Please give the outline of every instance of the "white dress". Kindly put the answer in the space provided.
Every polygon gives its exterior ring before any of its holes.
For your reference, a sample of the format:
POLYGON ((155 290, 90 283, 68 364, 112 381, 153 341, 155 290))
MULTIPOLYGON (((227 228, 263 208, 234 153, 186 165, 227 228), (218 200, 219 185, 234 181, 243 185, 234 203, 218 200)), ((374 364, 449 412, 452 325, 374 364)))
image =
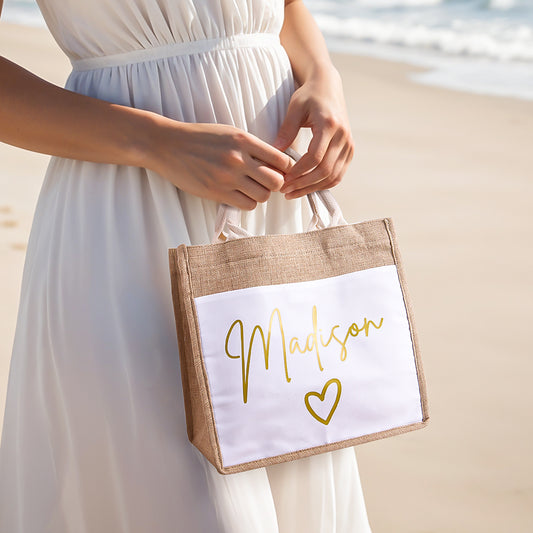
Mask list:
MULTIPOLYGON (((37 204, 27 250, 16 333, 11 361, 0 454, 0 533, 369 533, 369 528, 354 447, 244 473, 222 476, 200 455, 187 439, 175 326, 171 298, 167 250, 182 243, 210 243, 217 204, 182 192, 159 176, 142 168, 85 162, 52 157, 37 204)), ((39 0, 39 4, 52 33, 74 65, 67 89, 117 103, 149 110, 183 121, 233 124, 273 143, 295 87, 289 60, 278 39, 284 16, 284 0, 39 0)), ((258 234, 302 231, 308 218, 307 205, 301 200, 288 201, 279 193, 244 216, 244 225, 258 234)))

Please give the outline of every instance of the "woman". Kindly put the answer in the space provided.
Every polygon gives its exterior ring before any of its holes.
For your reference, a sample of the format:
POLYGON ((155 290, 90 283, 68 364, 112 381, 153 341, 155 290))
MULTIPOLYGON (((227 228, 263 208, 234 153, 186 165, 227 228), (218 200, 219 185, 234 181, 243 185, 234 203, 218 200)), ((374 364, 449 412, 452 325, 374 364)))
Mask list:
POLYGON ((243 226, 258 234, 302 231, 308 213, 301 197, 312 191, 332 187, 342 179, 354 150, 338 71, 332 66, 323 38, 302 0, 94 0, 39 0, 40 8, 54 37, 74 64, 65 89, 50 84, 5 59, 0 59, 0 141, 52 155, 38 201, 28 245, 9 381, 0 454, 0 531, 13 533, 156 532, 226 533, 287 532, 370 532, 353 448, 229 476, 221 476, 187 441, 166 250, 182 243, 202 244, 211 241, 218 202, 243 208, 243 226), (307 151, 296 164, 282 151, 297 141, 301 127, 310 127, 312 134, 307 151))

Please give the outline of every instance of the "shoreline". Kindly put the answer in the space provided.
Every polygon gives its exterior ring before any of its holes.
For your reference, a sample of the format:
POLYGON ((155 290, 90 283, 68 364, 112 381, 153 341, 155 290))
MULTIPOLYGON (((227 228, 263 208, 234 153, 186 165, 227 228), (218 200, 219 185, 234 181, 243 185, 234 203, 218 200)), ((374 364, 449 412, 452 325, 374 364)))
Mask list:
MULTIPOLYGON (((333 190, 349 223, 391 216, 397 233, 421 347, 421 358, 427 385, 430 420, 425 429, 355 447, 372 533, 410 533, 414 531, 488 533, 533 531, 532 489, 531 484, 533 429, 527 422, 533 394, 527 377, 533 372, 528 325, 531 314, 533 252, 527 243, 531 242, 533 183, 533 102, 509 97, 483 95, 413 82, 409 76, 427 69, 396 61, 339 53, 330 54, 341 75, 357 152, 341 184, 333 190)), ((49 157, 0 144, 0 423, 3 416, 8 373, 26 245, 36 201, 49 157)), ((22 27, 0 21, 0 54, 60 86, 70 71, 70 63, 45 29, 22 27)))
POLYGON ((422 67, 422 71, 413 73, 409 78, 413 82, 428 86, 434 86, 450 90, 486 96, 495 96, 511 98, 529 102, 533 101, 533 63, 523 61, 501 62, 481 57, 466 57, 458 55, 448 55, 428 50, 412 48, 405 48, 356 42, 340 47, 336 39, 326 40, 331 54, 351 55, 394 62, 416 67, 422 67), (513 85, 509 84, 509 79, 513 79, 513 85))

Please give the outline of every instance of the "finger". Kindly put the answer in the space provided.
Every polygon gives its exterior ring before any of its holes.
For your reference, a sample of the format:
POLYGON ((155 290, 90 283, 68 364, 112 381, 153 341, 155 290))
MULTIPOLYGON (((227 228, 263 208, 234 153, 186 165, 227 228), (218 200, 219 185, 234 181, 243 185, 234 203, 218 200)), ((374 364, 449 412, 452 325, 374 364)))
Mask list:
POLYGON ((301 197, 318 190, 329 189, 339 184, 346 171, 349 162, 349 158, 351 151, 348 146, 342 151, 342 155, 337 160, 330 175, 326 178, 318 182, 301 187, 285 193, 285 198, 288 200, 301 197))
POLYGON ((227 196, 224 200, 226 204, 231 205, 243 210, 252 210, 256 207, 258 202, 254 200, 240 191, 235 190, 230 193, 227 196))
POLYGON ((296 105, 296 100, 291 98, 288 106, 286 115, 278 131, 277 136, 273 144, 277 149, 284 151, 283 150, 290 146, 296 137, 303 122, 303 118, 304 110, 301 105, 296 105))
POLYGON ((343 154, 337 150, 328 150, 328 152, 325 157, 319 165, 315 169, 301 177, 285 183, 281 190, 282 193, 288 193, 299 190, 308 186, 317 184, 328 179, 331 175, 337 162, 340 157, 344 160, 343 154))
POLYGON ((257 138, 252 137, 251 144, 247 150, 250 156, 264 163, 285 175, 294 164, 294 160, 287 154, 275 148, 269 144, 257 138))
POLYGON ((312 128, 313 130, 313 136, 309 144, 307 152, 295 163, 286 175, 286 180, 290 181, 299 177, 314 168, 320 164, 334 135, 335 131, 332 127, 320 127, 316 126, 312 128))
POLYGON ((280 191, 283 193, 287 193, 304 188, 322 181, 328 178, 332 173, 339 159, 344 163, 348 149, 348 145, 342 142, 342 136, 338 135, 333 137, 327 150, 325 155, 320 164, 311 171, 298 178, 290 180, 286 180, 285 184, 280 191))
POLYGON ((262 162, 246 155, 245 160, 247 164, 245 172, 248 176, 270 191, 279 191, 284 184, 284 175, 268 166, 262 162))
POLYGON ((271 195, 271 191, 263 186, 252 178, 248 176, 242 176, 238 183, 236 189, 252 199, 257 202, 264 202, 268 200, 271 195))
POLYGON ((285 195, 285 199, 290 200, 299 198, 316 191, 330 188, 332 187, 324 187, 314 184, 307 187, 292 192, 285 195))

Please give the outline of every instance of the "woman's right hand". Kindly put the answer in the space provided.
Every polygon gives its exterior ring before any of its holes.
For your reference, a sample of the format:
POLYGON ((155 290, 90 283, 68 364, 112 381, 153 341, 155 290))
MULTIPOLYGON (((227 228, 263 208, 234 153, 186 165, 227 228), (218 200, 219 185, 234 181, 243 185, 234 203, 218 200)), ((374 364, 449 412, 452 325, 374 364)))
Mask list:
POLYGON ((261 202, 268 200, 272 191, 279 191, 284 183, 284 174, 295 164, 292 158, 250 133, 230 125, 211 123, 189 123, 172 121, 161 117, 156 123, 152 137, 151 148, 146 156, 147 160, 143 165, 157 173, 180 189, 197 196, 210 199, 246 210, 252 210, 261 202))

